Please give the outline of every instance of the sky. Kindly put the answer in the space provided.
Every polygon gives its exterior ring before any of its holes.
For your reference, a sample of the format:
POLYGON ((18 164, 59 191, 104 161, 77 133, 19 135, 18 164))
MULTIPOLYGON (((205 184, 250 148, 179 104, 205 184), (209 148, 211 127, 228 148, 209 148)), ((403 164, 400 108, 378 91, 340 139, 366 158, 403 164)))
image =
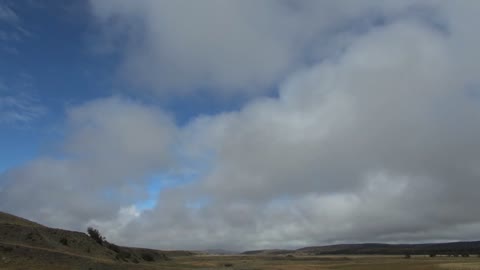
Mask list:
POLYGON ((480 187, 480 38, 478 34, 480 2, 474 0, 452 1, 339 0, 335 1, 297 0, 205 0, 201 1, 165 0, 20 1, 0 0, 0 209, 54 227, 83 231, 91 225, 116 244, 164 249, 217 249, 240 250, 275 248, 296 248, 313 245, 371 242, 408 243, 467 240, 477 240, 480 233, 480 211, 477 206, 480 187))

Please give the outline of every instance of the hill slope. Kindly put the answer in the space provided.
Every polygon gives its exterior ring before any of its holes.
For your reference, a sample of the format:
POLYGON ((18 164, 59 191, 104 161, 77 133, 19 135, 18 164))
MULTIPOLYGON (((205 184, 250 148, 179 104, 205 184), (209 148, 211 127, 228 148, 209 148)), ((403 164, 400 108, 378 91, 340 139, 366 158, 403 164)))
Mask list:
POLYGON ((59 229, 51 228, 6 213, 0 212, 0 269, 5 269, 5 266, 26 264, 23 268, 18 269, 26 269, 30 262, 36 267, 33 269, 42 269, 41 265, 47 266, 53 264, 57 265, 65 264, 66 269, 97 269, 99 265, 105 265, 100 269, 115 269, 130 268, 129 264, 136 265, 135 269, 142 265, 150 264, 154 262, 167 261, 174 256, 191 255, 192 253, 184 251, 161 251, 149 249, 136 248, 116 246, 107 242, 100 244, 95 241, 84 233, 59 229))
POLYGON ((20 225, 32 227, 44 227, 44 226, 39 224, 20 217, 16 216, 3 212, 0 211, 0 224, 5 224, 20 225))

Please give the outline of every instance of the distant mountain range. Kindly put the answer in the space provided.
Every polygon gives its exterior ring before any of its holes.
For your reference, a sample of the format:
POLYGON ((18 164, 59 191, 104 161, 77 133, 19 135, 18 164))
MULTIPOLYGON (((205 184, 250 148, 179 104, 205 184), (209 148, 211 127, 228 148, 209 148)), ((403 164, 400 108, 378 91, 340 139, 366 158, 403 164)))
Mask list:
POLYGON ((414 254, 437 255, 441 255, 464 256, 472 254, 480 254, 480 241, 470 241, 468 242, 431 243, 419 244, 390 244, 374 243, 352 244, 344 244, 321 246, 316 246, 306 247, 294 250, 280 250, 276 249, 270 250, 258 250, 246 251, 241 254, 248 255, 285 255, 289 254, 296 255, 397 255, 414 254))

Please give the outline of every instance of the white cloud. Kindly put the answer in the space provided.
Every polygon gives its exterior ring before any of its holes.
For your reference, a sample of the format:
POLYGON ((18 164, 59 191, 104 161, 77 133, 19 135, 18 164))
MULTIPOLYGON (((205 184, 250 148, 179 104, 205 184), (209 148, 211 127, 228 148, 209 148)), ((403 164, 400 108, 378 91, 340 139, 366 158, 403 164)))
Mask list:
POLYGON ((126 204, 135 203, 147 196, 144 186, 150 175, 171 166, 171 149, 175 136, 175 127, 170 118, 160 110, 130 100, 114 97, 113 98, 97 100, 71 109, 67 115, 66 139, 61 146, 62 151, 53 155, 40 157, 29 162, 25 165, 6 172, 1 176, 3 185, 0 201, 4 210, 11 210, 51 225, 84 230, 83 226, 90 220, 94 219, 101 222, 114 216, 116 211, 126 204))
POLYGON ((132 206, 120 208, 116 217, 112 220, 100 221, 92 220, 88 222, 88 227, 92 227, 98 229, 102 234, 102 235, 106 237, 107 241, 110 241, 110 239, 117 239, 115 240, 125 242, 129 240, 124 240, 122 241, 123 231, 128 224, 136 219, 140 216, 141 212, 133 205, 132 206))
POLYGON ((408 19, 375 28, 358 38, 341 56, 323 61, 290 77, 281 87, 278 98, 261 98, 253 100, 240 111, 198 118, 183 130, 191 157, 208 157, 205 165, 208 169, 201 181, 191 186, 162 192, 156 209, 146 212, 126 229, 127 239, 137 245, 192 248, 217 247, 237 249, 289 247, 331 242, 382 241, 426 241, 440 239, 467 239, 478 228, 478 212, 470 206, 475 205, 479 174, 476 168, 480 157, 478 120, 480 116, 479 101, 469 97, 465 90, 470 81, 459 67, 464 65, 458 55, 469 53, 453 46, 456 36, 423 22, 408 19), (190 209, 184 206, 187 200, 201 196, 210 198, 210 202, 200 209, 190 209), (457 227, 469 227, 468 233, 462 233, 457 227), (149 238, 142 237, 147 230, 149 238), (153 239, 163 239, 161 244, 153 239))
POLYGON ((106 36, 124 46, 122 50, 125 56, 121 74, 132 82, 160 94, 190 93, 196 91, 208 91, 224 95, 243 93, 253 95, 265 93, 288 73, 315 59, 324 49, 334 53, 342 48, 331 49, 349 39, 350 28, 344 26, 359 24, 371 24, 377 14, 396 14, 406 7, 411 6, 411 1, 334 1, 330 2, 304 1, 279 1, 275 0, 257 1, 253 0, 239 1, 210 0, 206 1, 111 1, 90 1, 95 16, 104 27, 106 36))
POLYGON ((480 102, 465 91, 478 84, 477 39, 472 26, 477 24, 474 2, 454 4, 425 1, 421 6, 435 15, 422 17, 409 9, 419 3, 386 1, 326 2, 251 1, 190 2, 144 1, 140 3, 94 1, 98 17, 132 20, 145 23, 139 44, 128 44, 125 67, 134 80, 164 91, 166 85, 180 88, 203 84, 233 90, 246 88, 255 93, 257 87, 281 80, 277 97, 255 97, 238 111, 198 117, 181 127, 176 126, 165 113, 144 104, 114 97, 91 102, 69 110, 63 160, 45 156, 4 174, 0 201, 5 208, 59 226, 77 227, 90 222, 107 231, 114 243, 174 249, 185 248, 281 248, 333 242, 382 241, 417 241, 441 239, 466 239, 479 232, 480 212, 474 206, 478 198, 480 147, 480 102), (132 206, 145 196, 144 179, 148 174, 171 168, 195 171, 197 179, 182 186, 165 188, 160 192, 156 206, 141 213, 132 206), (371 25, 341 41, 327 33, 333 28, 341 28, 369 12, 380 13, 386 22, 371 25), (325 54, 312 65, 303 66, 298 56, 309 41, 323 48, 322 37, 343 44, 335 54, 325 54), (30 201, 19 200, 20 194, 29 194, 30 201), (123 226, 112 228, 119 221, 123 226))
POLYGON ((41 105, 39 101, 35 98, 27 94, 16 94, 12 95, 6 93, 0 89, 0 124, 8 124, 17 123, 25 124, 37 119, 46 114, 47 110, 45 106, 41 105))
POLYGON ((0 5, 0 21, 6 21, 4 22, 14 23, 18 21, 18 17, 14 10, 12 10, 12 8, 8 5, 3 3, 1 4, 0 5))

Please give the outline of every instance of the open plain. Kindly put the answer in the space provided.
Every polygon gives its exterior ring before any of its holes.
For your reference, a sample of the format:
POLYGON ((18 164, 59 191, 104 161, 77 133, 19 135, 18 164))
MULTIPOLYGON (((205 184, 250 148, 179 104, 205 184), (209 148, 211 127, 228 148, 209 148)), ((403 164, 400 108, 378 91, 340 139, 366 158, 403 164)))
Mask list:
POLYGON ((108 270, 112 269, 131 270, 166 269, 188 269, 211 270, 223 269, 242 270, 309 270, 318 269, 373 270, 399 270, 403 269, 426 270, 471 270, 480 269, 480 258, 476 257, 463 258, 459 257, 441 257, 431 258, 424 256, 415 256, 410 259, 405 259, 401 256, 377 256, 373 255, 359 256, 309 256, 288 258, 280 255, 272 256, 242 255, 235 256, 209 255, 196 255, 175 257, 168 261, 132 263, 120 262, 99 259, 94 257, 77 257, 70 254, 60 254, 56 253, 51 256, 42 256, 41 251, 37 253, 33 252, 23 256, 7 258, 6 262, 3 254, 0 269, 11 270, 31 269, 46 270, 65 270, 69 269, 88 270, 108 270))
POLYGON ((0 212, 0 270, 22 270, 26 269, 45 270, 114 270, 194 269, 205 270, 225 269, 240 270, 299 270, 322 269, 383 270, 408 269, 425 270, 442 269, 446 270, 467 269, 480 269, 480 258, 477 247, 478 242, 463 242, 436 244, 412 245, 401 245, 367 244, 308 247, 296 250, 266 250, 248 251, 243 254, 219 255, 196 251, 170 251, 118 246, 105 240, 97 241, 85 233, 52 228, 6 213, 0 212), (405 258, 405 255, 364 255, 351 253, 382 252, 402 252, 405 247, 422 255, 416 255, 413 251, 410 258, 405 258), (434 257, 427 255, 432 248, 442 253, 442 248, 451 252, 450 256, 436 253, 434 257), (312 255, 312 252, 343 252, 343 249, 351 254, 312 255))

